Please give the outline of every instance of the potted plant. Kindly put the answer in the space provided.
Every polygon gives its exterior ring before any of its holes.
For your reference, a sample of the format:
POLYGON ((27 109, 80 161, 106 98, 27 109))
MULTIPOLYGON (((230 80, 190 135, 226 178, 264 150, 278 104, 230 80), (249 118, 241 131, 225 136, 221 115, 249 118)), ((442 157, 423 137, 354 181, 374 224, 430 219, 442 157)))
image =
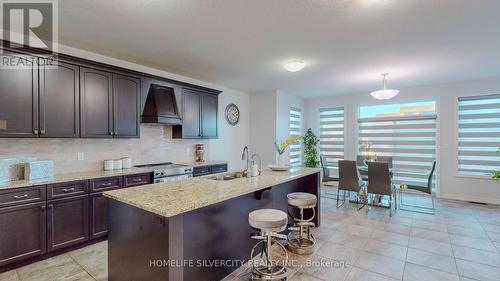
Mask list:
POLYGON ((307 167, 317 167, 318 165, 318 152, 317 147, 319 140, 316 135, 311 131, 313 130, 309 128, 306 132, 302 138, 302 141, 304 145, 304 165, 307 167))
POLYGON ((278 154, 278 166, 283 166, 282 159, 283 154, 285 153, 289 146, 295 143, 300 141, 300 137, 291 137, 283 141, 279 146, 275 141, 275 147, 278 154))
MULTIPOLYGON (((492 172, 492 179, 496 180, 500 180, 500 170, 496 170, 492 172)), ((497 153, 500 153, 500 148, 498 148, 497 151, 497 153)))

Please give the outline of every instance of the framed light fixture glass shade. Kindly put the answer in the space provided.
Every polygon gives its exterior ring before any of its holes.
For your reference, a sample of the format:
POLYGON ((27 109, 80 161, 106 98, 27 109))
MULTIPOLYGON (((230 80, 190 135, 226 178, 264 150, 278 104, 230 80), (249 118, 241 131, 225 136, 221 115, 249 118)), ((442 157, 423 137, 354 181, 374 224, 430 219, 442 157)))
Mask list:
POLYGON ((290 61, 284 64, 283 66, 287 71, 292 72, 296 72, 302 70, 305 66, 306 65, 304 61, 298 60, 292 60, 294 61, 290 61))
POLYGON ((384 89, 371 92, 370 95, 376 99, 381 100, 386 100, 391 99, 398 95, 400 91, 396 89, 388 89, 387 86, 387 79, 388 73, 384 73, 382 74, 383 80, 383 88, 384 89))
POLYGON ((376 99, 381 100, 386 100, 391 99, 398 95, 400 91, 395 89, 385 89, 376 91, 370 93, 370 95, 376 99))

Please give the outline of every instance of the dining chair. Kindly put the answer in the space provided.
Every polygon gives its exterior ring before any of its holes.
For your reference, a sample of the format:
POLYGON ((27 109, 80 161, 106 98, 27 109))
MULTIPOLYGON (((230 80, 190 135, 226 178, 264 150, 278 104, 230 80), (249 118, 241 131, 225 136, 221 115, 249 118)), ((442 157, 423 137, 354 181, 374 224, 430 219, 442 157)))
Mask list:
MULTIPOLYGON (((368 163, 368 175, 367 196, 372 195, 383 195, 390 197, 389 204, 389 214, 392 218, 392 208, 396 201, 395 188, 392 182, 388 162, 381 162, 375 161, 368 163)), ((375 198, 372 198, 371 203, 371 207, 367 208, 367 212, 372 208, 374 204, 375 198)))
MULTIPOLYGON (((322 156, 321 154, 320 159, 321 166, 323 170, 323 174, 322 183, 325 185, 327 185, 327 183, 336 182, 338 183, 339 179, 338 177, 334 177, 330 175, 330 170, 327 165, 326 157, 323 154, 322 156)), ((335 199, 335 197, 330 197, 336 195, 332 193, 329 193, 325 191, 325 196, 322 196, 322 198, 333 199, 335 199)))
POLYGON ((432 203, 432 207, 428 207, 415 205, 404 204, 403 197, 404 189, 399 188, 399 203, 400 209, 408 211, 423 213, 434 214, 435 212, 435 208, 434 197, 432 194, 432 189, 433 177, 435 172, 436 166, 436 161, 433 161, 432 167, 428 174, 427 185, 406 185, 406 189, 414 191, 421 193, 427 194, 430 196, 432 203), (411 208, 404 208, 409 207, 411 208))
POLYGON ((365 206, 364 202, 360 208, 359 205, 360 202, 359 197, 360 189, 364 188, 364 184, 360 177, 356 161, 346 160, 338 160, 339 172, 339 183, 337 193, 337 208, 341 207, 345 203, 346 199, 346 193, 355 192, 356 194, 356 204, 358 211, 365 206), (339 198, 340 190, 344 191, 343 192, 343 200, 339 206, 339 198))

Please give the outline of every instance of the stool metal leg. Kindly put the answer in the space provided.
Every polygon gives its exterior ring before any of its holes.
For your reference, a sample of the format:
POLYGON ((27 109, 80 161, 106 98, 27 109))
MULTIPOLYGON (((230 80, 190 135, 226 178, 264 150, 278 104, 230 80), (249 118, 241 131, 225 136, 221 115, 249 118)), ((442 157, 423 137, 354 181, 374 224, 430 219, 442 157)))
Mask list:
POLYGON ((262 246, 261 258, 265 258, 260 265, 255 260, 252 268, 252 275, 251 280, 271 280, 284 281, 288 280, 286 267, 289 258, 288 253, 285 247, 277 240, 286 239, 286 236, 277 233, 269 232, 261 232, 260 236, 252 236, 253 239, 259 239, 260 241, 252 248, 251 255, 251 260, 253 257, 256 249, 262 246), (284 253, 285 258, 281 266, 278 261, 273 260, 271 256, 271 246, 274 244, 279 246, 279 247, 284 253))
POLYGON ((312 221, 316 215, 314 208, 309 206, 307 209, 312 209, 313 214, 310 218, 306 219, 304 217, 304 208, 299 208, 299 218, 292 217, 295 223, 295 225, 289 228, 290 232, 288 235, 288 250, 295 254, 304 255, 308 255, 313 253, 316 240, 310 229, 316 225, 312 221))

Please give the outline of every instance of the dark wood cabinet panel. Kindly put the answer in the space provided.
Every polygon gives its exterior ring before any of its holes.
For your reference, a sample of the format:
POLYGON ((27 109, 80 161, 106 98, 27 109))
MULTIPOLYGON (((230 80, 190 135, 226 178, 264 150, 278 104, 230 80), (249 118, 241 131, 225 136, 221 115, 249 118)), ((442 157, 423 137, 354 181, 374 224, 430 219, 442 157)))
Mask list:
POLYGON ((69 137, 79 137, 80 133, 79 126, 79 100, 80 96, 79 91, 79 68, 78 66, 62 62, 58 62, 52 66, 39 66, 39 73, 40 121, 40 137, 56 137, 60 138, 69 137))
POLYGON ((112 89, 112 75, 111 73, 83 67, 80 70, 80 115, 81 137, 96 138, 109 138, 113 136, 113 118, 112 114, 113 110, 112 89))
POLYGON ((46 253, 46 201, 22 205, 11 207, 0 208, 0 228, 1 232, 0 239, 0 266, 31 257, 46 253))
POLYGON ((173 137, 178 138, 197 139, 204 138, 208 139, 217 138, 218 124, 218 120, 217 116, 218 112, 218 96, 214 94, 210 94, 205 92, 192 90, 193 89, 183 89, 183 119, 182 126, 173 126, 173 137))
POLYGON ((203 138, 217 138, 218 134, 217 126, 218 124, 217 120, 218 108, 218 98, 216 95, 208 94, 201 94, 201 120, 202 124, 201 129, 201 134, 203 138))
POLYGON ((201 114, 200 110, 201 96, 200 94, 194 91, 185 89, 183 93, 183 122, 182 126, 183 138, 201 138, 201 114))
POLYGON ((113 77, 113 95, 114 137, 139 137, 140 99, 140 80, 136 78, 114 74, 113 77))
POLYGON ((112 177, 95 179, 91 179, 89 184, 91 193, 98 192, 100 192, 108 190, 117 189, 123 187, 123 178, 122 176, 118 176, 116 177, 112 177))
POLYGON ((43 184, 43 186, 29 187, 24 187, 12 189, 0 190, 0 207, 6 207, 16 205, 32 203, 40 201, 44 201, 45 203, 46 197, 46 188, 43 184))
POLYGON ((152 181, 152 174, 150 173, 144 173, 142 174, 128 175, 124 176, 124 185, 125 187, 129 187, 141 185, 150 184, 152 181))
POLYGON ((101 192, 96 194, 91 194, 90 197, 90 239, 101 237, 106 235, 108 230, 108 198, 104 197, 101 192))
POLYGON ((67 182, 52 184, 47 185, 47 196, 49 200, 62 198, 79 195, 88 194, 88 180, 81 180, 77 181, 67 182))
POLYGON ((196 177, 206 175, 208 175, 212 173, 211 170, 211 166, 198 166, 193 168, 193 176, 196 177))
POLYGON ((79 196, 51 201, 47 202, 47 247, 48 251, 59 249, 86 241, 89 239, 89 226, 88 222, 89 216, 89 211, 88 195, 79 196))
POLYGON ((10 67, 0 69, 0 137, 38 137, 38 78, 35 59, 29 58, 29 56, 22 55, 12 52, 3 51, 2 60, 7 60, 19 67, 14 68, 10 67))

